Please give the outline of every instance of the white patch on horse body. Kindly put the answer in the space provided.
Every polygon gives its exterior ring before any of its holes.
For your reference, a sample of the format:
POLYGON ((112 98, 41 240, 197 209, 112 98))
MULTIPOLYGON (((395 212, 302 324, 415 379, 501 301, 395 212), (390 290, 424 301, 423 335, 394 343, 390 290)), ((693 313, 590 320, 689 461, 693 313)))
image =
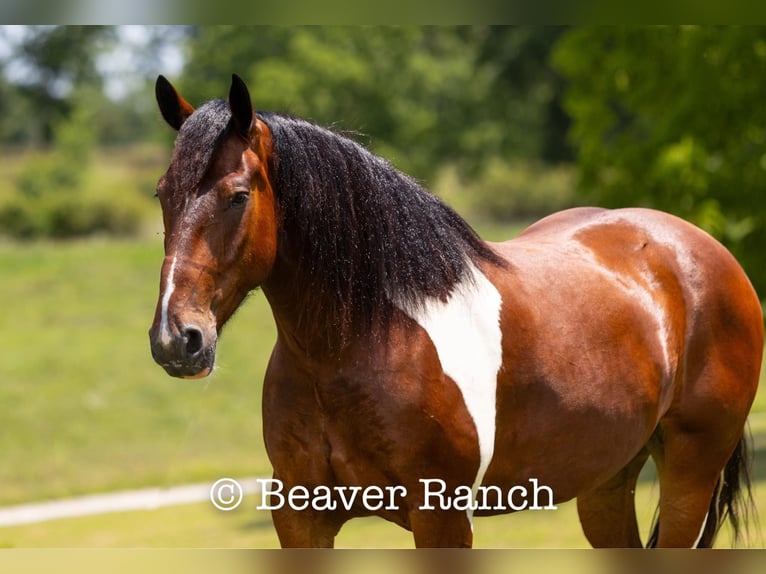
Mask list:
POLYGON ((161 304, 160 342, 166 346, 170 344, 171 339, 168 322, 168 310, 170 299, 175 288, 174 281, 174 274, 176 263, 176 257, 174 257, 168 274, 167 281, 161 304))
MULTIPOLYGON (((444 373, 454 381, 462 394, 465 405, 476 427, 480 460, 478 469, 472 488, 474 498, 493 456, 496 427, 496 398, 497 376, 502 364, 502 333, 500 327, 501 296, 495 287, 480 270, 471 264, 469 277, 456 286, 446 302, 436 299, 428 299, 420 309, 400 302, 397 306, 420 325, 428 334, 436 349, 444 373)), ((468 509, 468 521, 472 521, 473 510, 468 509)))

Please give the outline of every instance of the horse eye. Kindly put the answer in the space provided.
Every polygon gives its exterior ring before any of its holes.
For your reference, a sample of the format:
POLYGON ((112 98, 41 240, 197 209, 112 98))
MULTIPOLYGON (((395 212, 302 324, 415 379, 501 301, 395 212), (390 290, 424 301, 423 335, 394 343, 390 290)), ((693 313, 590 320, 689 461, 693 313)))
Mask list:
POLYGON ((240 207, 244 205, 248 201, 250 193, 244 191, 240 191, 232 195, 229 203, 230 207, 240 207))

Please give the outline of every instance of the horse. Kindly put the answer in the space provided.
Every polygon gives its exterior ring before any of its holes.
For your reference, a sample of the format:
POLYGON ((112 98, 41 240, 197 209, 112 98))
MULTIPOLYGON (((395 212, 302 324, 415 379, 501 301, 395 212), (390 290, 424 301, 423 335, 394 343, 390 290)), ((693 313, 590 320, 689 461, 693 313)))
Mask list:
POLYGON ((710 235, 676 216, 644 208, 573 208, 547 216, 508 242, 486 243, 457 213, 411 178, 348 137, 298 118, 254 110, 246 82, 233 74, 227 99, 211 100, 195 110, 162 75, 154 86, 161 115, 177 133, 170 165, 157 184, 165 232, 158 302, 149 334, 153 358, 173 377, 196 378, 212 374, 220 331, 251 290, 260 289, 270 305, 278 333, 263 381, 263 434, 274 476, 263 484, 275 529, 282 547, 332 547, 340 526, 353 517, 377 515, 411 531, 416 547, 471 547, 474 517, 531 509, 545 509, 575 498, 583 533, 593 547, 641 547, 634 497, 639 472, 651 455, 656 465, 659 484, 658 512, 647 545, 661 547, 709 547, 727 517, 738 534, 751 504, 746 421, 758 384, 763 346, 763 318, 758 296, 736 259, 710 235))

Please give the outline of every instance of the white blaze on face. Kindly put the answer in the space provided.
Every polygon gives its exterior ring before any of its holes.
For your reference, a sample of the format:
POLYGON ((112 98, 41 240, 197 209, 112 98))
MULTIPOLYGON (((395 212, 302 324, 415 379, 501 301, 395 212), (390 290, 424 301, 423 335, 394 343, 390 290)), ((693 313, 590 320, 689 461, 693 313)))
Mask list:
POLYGON ((169 271, 165 288, 161 304, 160 340, 162 345, 169 346, 171 339, 168 322, 168 310, 170 299, 175 288, 174 281, 174 274, 176 263, 176 257, 174 257, 169 271))
MULTIPOLYGON (((460 390, 466 407, 476 428, 480 461, 472 489, 475 496, 493 456, 496 427, 496 398, 497 376, 502 364, 502 335, 500 327, 501 296, 494 286, 479 269, 470 264, 470 276, 456 286, 446 303, 436 299, 428 299, 422 309, 413 309, 406 304, 399 304, 400 309, 418 323, 428 334, 436 349, 444 373, 454 381, 460 390)), ((473 510, 467 510, 468 518, 472 520, 473 510)))

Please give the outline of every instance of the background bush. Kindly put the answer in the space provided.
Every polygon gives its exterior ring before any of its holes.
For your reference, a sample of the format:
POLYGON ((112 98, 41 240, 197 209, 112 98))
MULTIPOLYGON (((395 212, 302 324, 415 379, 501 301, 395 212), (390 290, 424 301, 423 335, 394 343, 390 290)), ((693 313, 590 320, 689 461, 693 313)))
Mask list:
POLYGON ((77 106, 68 117, 54 124, 52 145, 47 152, 37 152, 26 157, 16 176, 14 189, 0 204, 0 232, 12 238, 21 239, 51 238, 64 239, 97 234, 123 236, 136 234, 141 228, 145 213, 144 202, 135 190, 112 179, 102 190, 96 185, 92 162, 96 140, 96 130, 92 102, 98 98, 96 94, 86 91, 79 96, 77 106))
POLYGON ((100 196, 94 197, 85 192, 50 194, 35 197, 17 193, 0 205, 0 228, 7 236, 18 239, 36 239, 43 238, 66 239, 97 234, 106 234, 116 236, 133 236, 142 229, 146 213, 145 202, 132 191, 126 191, 111 198, 100 196))
POLYGON ((461 175, 458 170, 447 168, 440 173, 434 184, 434 191, 466 217, 483 221, 531 221, 556 211, 577 205, 576 186, 576 170, 570 165, 551 166, 538 161, 520 161, 506 162, 496 158, 489 161, 483 170, 473 177, 461 175))

